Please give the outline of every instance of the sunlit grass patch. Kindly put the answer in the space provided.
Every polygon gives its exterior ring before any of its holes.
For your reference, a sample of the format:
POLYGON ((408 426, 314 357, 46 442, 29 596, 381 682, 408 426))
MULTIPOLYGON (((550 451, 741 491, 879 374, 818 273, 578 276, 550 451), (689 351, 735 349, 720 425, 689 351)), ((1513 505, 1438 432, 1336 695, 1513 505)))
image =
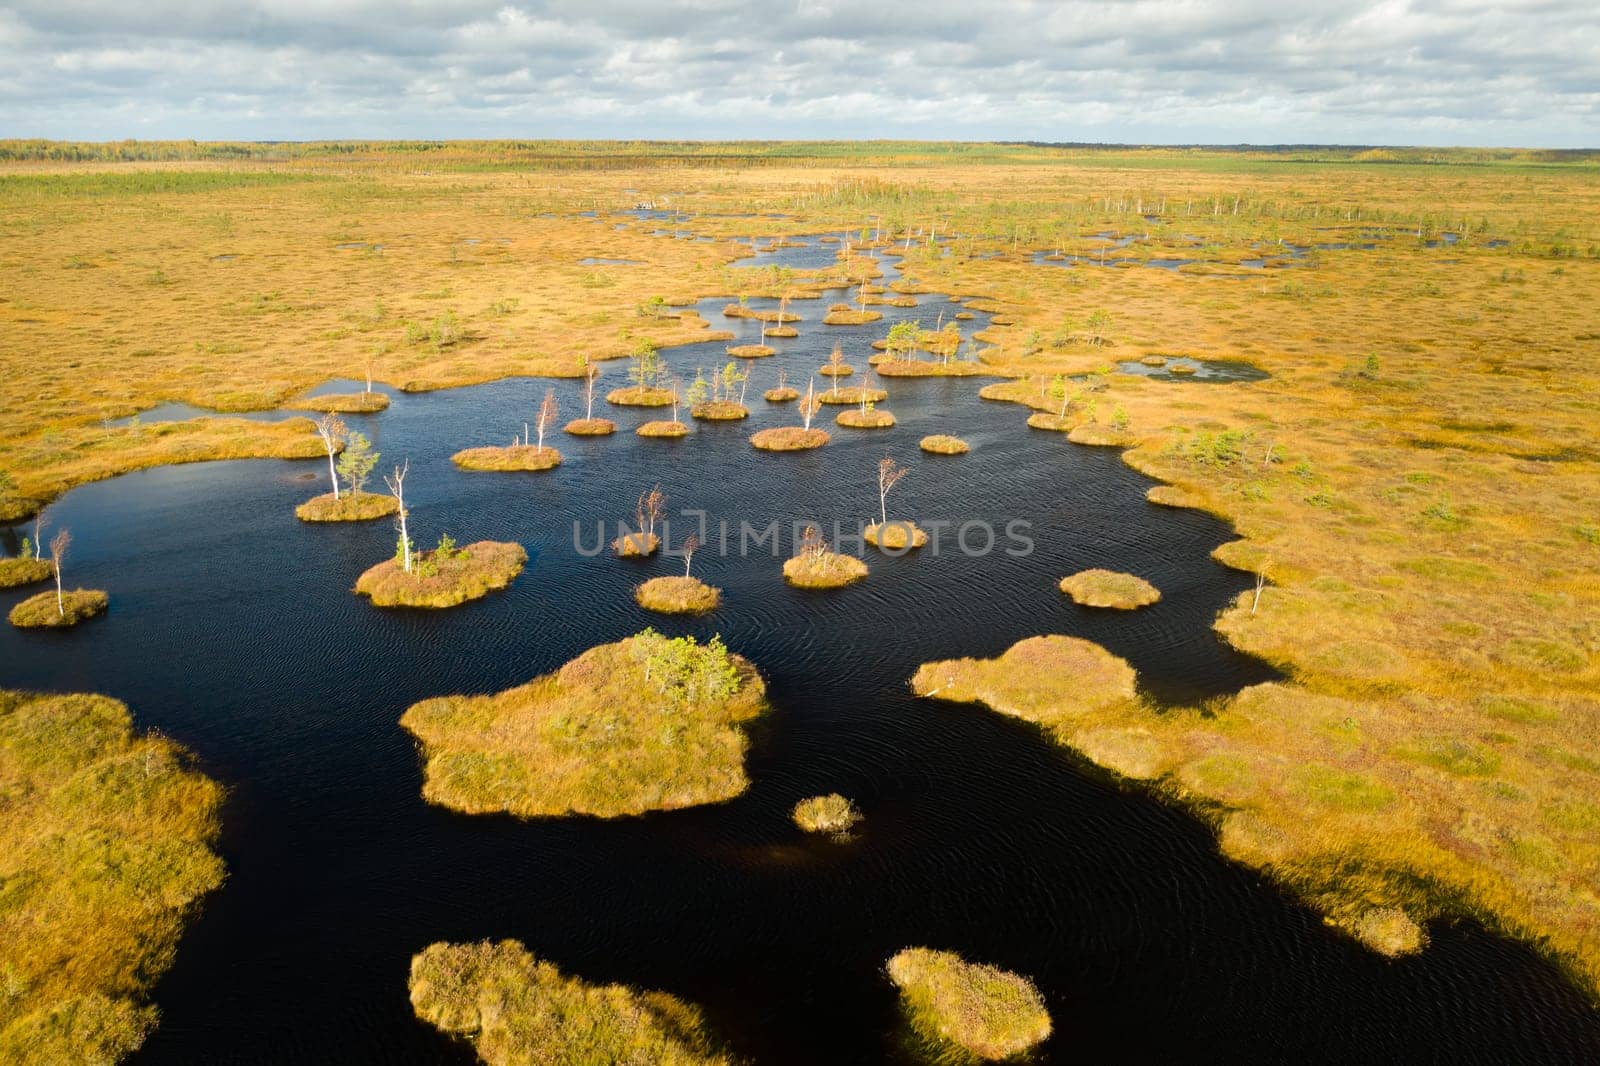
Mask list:
POLYGON ((714 609, 720 604, 720 590, 691 576, 676 575, 653 578, 636 587, 635 598, 641 607, 662 613, 677 614, 700 614, 714 609))
POLYGON ((201 898, 222 883, 223 865, 210 848, 217 835, 221 788, 190 768, 184 751, 159 736, 135 736, 126 706, 103 696, 0 692, 0 795, 6 796, 0 834, 0 1060, 9 1063, 111 1063, 136 1050, 156 1023, 156 1011, 142 1001, 151 984, 170 966, 183 928, 201 898))
POLYGON ((861 815, 849 799, 837 793, 809 797, 798 802, 792 810, 792 819, 798 827, 805 831, 838 835, 847 833, 861 821, 861 815))
POLYGON ((422 701, 407 710, 400 723, 422 742, 425 762, 424 798, 466 813, 507 812, 524 818, 577 814, 611 817, 720 802, 741 794, 748 785, 743 763, 747 742, 740 725, 767 712, 764 682, 749 662, 726 651, 719 639, 700 646, 688 638, 669 639, 649 630, 616 643, 592 648, 559 669, 516 688, 485 696, 452 696, 422 701))
POLYGON ((913 1030, 936 1045, 948 1044, 980 1061, 1002 1061, 1021 1054, 1048 1038, 1053 1027, 1042 997, 1030 980, 997 967, 968 962, 956 953, 909 947, 891 957, 886 972, 900 991, 901 1005, 913 1030))
POLYGON ((1158 602, 1161 597, 1160 591, 1147 581, 1134 575, 1102 569, 1090 569, 1073 574, 1061 580, 1060 589, 1080 605, 1104 608, 1133 609, 1158 602))
POLYGON ((367 521, 395 514, 398 510, 398 501, 393 495, 346 491, 337 498, 331 493, 320 495, 297 506, 295 510, 296 517, 303 521, 315 522, 367 521))
POLYGON ((654 1066, 733 1066, 733 1060, 717 1048, 698 1009, 665 993, 638 990, 620 985, 594 985, 563 974, 552 964, 535 958, 519 942, 506 940, 471 944, 433 943, 411 960, 409 996, 416 1015, 444 1032, 470 1040, 480 1059, 489 1066, 529 1066, 534 1063, 565 1064, 634 1064, 654 1066))
POLYGON ((34 595, 16 604, 8 614, 9 623, 19 628, 68 628, 106 612, 110 599, 104 591, 80 589, 66 590, 59 595, 54 589, 34 595))
POLYGON ((481 541, 448 551, 413 551, 412 572, 406 572, 400 559, 389 559, 370 568, 358 578, 354 591, 370 598, 374 605, 384 607, 448 608, 485 596, 492 591, 505 588, 522 570, 527 558, 526 551, 517 543, 481 541))

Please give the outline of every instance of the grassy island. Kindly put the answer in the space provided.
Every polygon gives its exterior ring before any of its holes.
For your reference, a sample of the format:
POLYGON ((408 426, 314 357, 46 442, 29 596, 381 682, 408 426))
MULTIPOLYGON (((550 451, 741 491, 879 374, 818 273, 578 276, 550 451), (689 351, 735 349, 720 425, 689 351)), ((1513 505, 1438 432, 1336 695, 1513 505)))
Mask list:
POLYGON ((530 472, 546 471, 558 466, 563 458, 556 448, 521 444, 503 446, 488 446, 465 449, 452 455, 451 461, 463 470, 476 471, 530 472))
POLYGON ((865 324, 882 320, 883 316, 880 311, 857 309, 848 304, 832 304, 821 321, 825 325, 835 325, 840 326, 865 324))
POLYGON ((19 628, 67 628, 106 612, 110 599, 105 591, 76 589, 63 592, 60 596, 53 590, 39 593, 15 605, 8 614, 10 623, 19 628))
POLYGON ((1083 423, 1072 428, 1068 434, 1068 440, 1073 443, 1090 446, 1113 447, 1128 447, 1135 440, 1125 431, 1112 426, 1099 423, 1083 423))
POLYGON ((817 394, 817 398, 821 403, 839 405, 858 405, 864 402, 871 403, 882 402, 887 399, 887 391, 880 389, 861 386, 850 386, 842 387, 836 386, 817 394))
POLYGON ((792 811, 792 821, 804 831, 837 835, 846 834, 861 821, 861 815, 849 799, 837 793, 808 797, 797 803, 792 811))
POLYGON ((900 991, 901 1006, 914 1033, 931 1044, 938 1059, 998 1061, 1017 1057, 1048 1038, 1053 1027, 1042 996, 1030 980, 996 967, 967 962, 957 953, 910 947, 894 955, 886 966, 890 978, 900 991))
POLYGON ((522 570, 527 558, 526 552, 519 543, 480 541, 461 548, 443 545, 434 550, 413 552, 411 573, 406 572, 400 559, 390 559, 371 567, 358 578, 354 591, 370 598, 375 606, 392 607, 446 608, 486 596, 489 592, 505 588, 522 570))
POLYGON ((395 514, 398 509, 398 501, 393 495, 346 491, 337 498, 330 492, 313 498, 297 506, 295 510, 296 517, 303 521, 316 522, 367 521, 395 514))
POLYGON ((1134 609, 1158 602, 1161 597, 1160 591, 1147 581, 1134 575, 1102 569, 1088 569, 1061 579, 1060 589, 1080 605, 1101 608, 1134 609))
POLYGON ((900 550, 920 548, 926 545, 928 538, 927 532, 908 520, 891 520, 885 525, 878 523, 870 523, 863 532, 863 539, 873 546, 896 551, 900 550))
POLYGON ((606 398, 609 403, 619 406, 660 407, 671 406, 674 401, 674 394, 671 389, 645 386, 630 386, 614 389, 607 393, 606 398))
POLYGON ((703 646, 690 637, 671 639, 648 630, 622 641, 593 648, 553 672, 524 685, 489 696, 452 696, 422 701, 407 710, 400 723, 422 742, 425 761, 424 798, 466 813, 506 812, 524 818, 575 814, 614 817, 721 802, 741 794, 748 786, 743 764, 747 741, 739 725, 766 712, 765 684, 751 663, 727 651, 718 637, 703 646))
POLYGON ((718 1048, 697 1008, 670 995, 618 985, 594 985, 565 975, 552 964, 536 958, 515 940, 469 944, 433 943, 411 960, 409 995, 416 1016, 442 1031, 469 1040, 486 1066, 568 1066, 614 1064, 639 1066, 733 1066, 734 1060, 718 1048))
POLYGON ((855 374, 855 368, 849 364, 830 362, 822 365, 816 373, 833 378, 841 378, 855 374))
POLYGON ((815 428, 808 429, 797 426, 775 427, 758 431, 750 437, 750 442, 755 448, 770 451, 793 451, 814 449, 827 444, 831 438, 826 431, 815 428))
POLYGON ((866 578, 870 570, 865 562, 858 558, 834 552, 820 545, 803 544, 799 553, 785 562, 783 568, 784 577, 789 584, 800 588, 821 589, 842 587, 866 578))
POLYGON ((390 406, 390 397, 380 392, 360 392, 344 394, 329 394, 297 398, 282 405, 285 409, 340 414, 368 414, 383 411, 390 406))
MULTIPOLYGON (((776 354, 776 348, 763 344, 747 344, 727 348, 727 354, 734 357, 748 359, 769 357, 776 354)), ((768 335, 772 335, 770 330, 768 335)))
POLYGON ((134 734, 126 705, 99 695, 40 695, 3 690, 0 696, 0 905, 0 1062, 20 1064, 108 1064, 137 1050, 158 1019, 143 997, 173 961, 178 942, 200 899, 223 882, 223 864, 210 849, 217 836, 222 789, 190 767, 186 752, 161 736, 134 734))
POLYGON ((652 532, 637 530, 628 532, 612 541, 611 547, 618 556, 624 558, 644 558, 654 554, 660 548, 660 538, 652 532))
POLYGON ((884 377, 964 377, 988 374, 994 372, 975 362, 950 360, 937 362, 912 359, 884 358, 874 364, 878 373, 884 377))
POLYGON ((895 416, 890 412, 882 409, 853 407, 842 411, 835 417, 836 425, 852 428, 875 429, 893 427, 896 423, 895 416))
POLYGON ((696 577, 679 575, 657 577, 643 583, 635 589, 635 598, 640 606, 657 612, 673 614, 700 614, 715 609, 720 604, 720 590, 701 581, 696 577))
POLYGON ((770 327, 765 330, 765 336, 768 338, 795 338, 799 336, 799 330, 795 326, 789 325, 776 325, 770 327))
POLYGON ((743 419, 749 416, 749 409, 734 400, 713 400, 692 405, 690 412, 691 417, 698 420, 715 421, 731 421, 743 419))
POLYGON ((50 579, 54 573, 49 559, 31 558, 0 558, 0 589, 18 587, 50 579))
POLYGON ((687 425, 679 421, 667 420, 655 420, 646 422, 637 427, 635 431, 637 436, 649 438, 680 438, 687 435, 689 431, 687 425))
POLYGON ((1027 425, 1031 428, 1050 431, 1070 433, 1077 425, 1077 421, 1070 415, 1065 416, 1051 412, 1038 411, 1030 415, 1027 420, 1027 425))
POLYGON ((947 435, 937 434, 923 437, 919 442, 919 446, 924 452, 941 455, 955 455, 966 454, 970 449, 969 443, 958 437, 947 435))
POLYGON ((769 402, 777 403, 790 402, 799 399, 800 394, 797 389, 787 386, 781 386, 766 390, 763 394, 763 398, 769 402))
POLYGON ((571 435, 578 436, 602 436, 614 433, 617 425, 612 420, 600 418, 585 418, 569 421, 564 427, 564 431, 571 435))

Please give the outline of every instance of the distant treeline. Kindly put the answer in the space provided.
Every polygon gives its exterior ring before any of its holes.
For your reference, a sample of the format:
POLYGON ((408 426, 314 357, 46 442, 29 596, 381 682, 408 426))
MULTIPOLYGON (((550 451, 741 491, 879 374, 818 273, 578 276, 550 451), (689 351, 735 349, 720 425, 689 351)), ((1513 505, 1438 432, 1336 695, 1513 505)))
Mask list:
POLYGON ((452 169, 493 169, 501 167, 580 169, 619 169, 652 166, 745 166, 813 161, 920 163, 979 162, 1046 163, 1071 160, 1138 156, 1148 159, 1245 158, 1265 162, 1449 165, 1564 165, 1600 163, 1600 149, 1513 149, 1290 145, 1199 145, 1177 146, 1044 142, 802 141, 554 140, 262 141, 258 142, 156 141, 71 142, 31 139, 0 141, 0 161, 113 163, 120 162, 282 162, 333 159, 400 162, 411 160, 452 169))

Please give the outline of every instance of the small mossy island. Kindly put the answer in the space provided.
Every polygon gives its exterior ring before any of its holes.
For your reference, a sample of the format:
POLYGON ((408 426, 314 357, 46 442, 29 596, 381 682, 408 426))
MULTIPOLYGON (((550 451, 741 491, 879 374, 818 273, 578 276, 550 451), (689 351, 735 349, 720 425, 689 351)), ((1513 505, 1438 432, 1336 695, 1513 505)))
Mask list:
POLYGON ((1100 423, 1083 423, 1072 428, 1068 434, 1068 440, 1073 443, 1082 445, 1108 447, 1126 447, 1136 442, 1126 431, 1113 426, 1100 423))
POLYGON ((284 409, 343 414, 368 414, 383 411, 391 405, 389 396, 380 392, 360 392, 344 394, 329 394, 297 398, 282 405, 284 409))
POLYGON ((560 452, 552 447, 524 444, 476 447, 456 452, 451 457, 452 462, 463 470, 476 471, 534 472, 551 470, 563 461, 560 452))
POLYGON ((53 575, 53 569, 49 559, 30 558, 0 558, 0 589, 18 587, 50 579, 53 575))
POLYGON ((713 421, 732 421, 748 418, 750 411, 743 405, 733 400, 714 400, 692 405, 690 412, 691 417, 698 420, 713 421))
POLYGON ((916 695, 960 702, 983 702, 994 710, 1050 727, 1069 726, 1078 714, 1136 701, 1136 674, 1126 662, 1092 642, 1059 634, 1025 638, 994 659, 964 658, 926 663, 918 669, 911 682, 916 695))
POLYGON ((611 547, 618 556, 624 558, 644 558, 654 554, 660 547, 660 538, 652 532, 644 531, 630 531, 612 541, 611 547))
POLYGON ((1031 414, 1027 420, 1027 424, 1030 428, 1058 432, 1070 432, 1077 424, 1071 415, 1065 416, 1054 413, 1041 411, 1031 414))
POLYGON ((858 309, 846 304, 832 304, 822 319, 822 324, 840 326, 865 324, 881 320, 883 316, 880 311, 858 309))
MULTIPOLYGON (((769 357, 776 354, 776 348, 763 344, 747 344, 727 348, 727 354, 734 357, 748 359, 769 357)), ((773 331, 768 331, 768 336, 773 335, 773 331)))
POLYGON ((679 421, 667 420, 646 421, 634 430, 637 436, 648 438, 679 438, 687 435, 689 431, 687 425, 679 421))
POLYGON ((650 631, 590 649, 552 673, 515 688, 489 696, 450 696, 419 702, 406 711, 400 723, 421 741, 425 762, 424 798, 467 814, 506 812, 522 818, 580 815, 608 818, 726 801, 746 791, 744 760, 747 741, 740 725, 767 712, 765 684, 752 664, 727 650, 718 637, 702 645, 691 637, 669 638, 650 631))
POLYGON ((10 623, 19 628, 67 628, 103 613, 108 609, 109 597, 103 590, 74 589, 58 593, 54 590, 39 593, 15 605, 8 614, 10 623))
POLYGON ((937 434, 923 437, 918 443, 922 451, 932 454, 943 455, 955 455, 966 454, 970 449, 969 443, 958 437, 947 435, 937 434))
POLYGON ((664 407, 673 405, 675 394, 671 389, 647 386, 630 386, 614 389, 607 393, 606 399, 609 403, 619 406, 664 407))
POLYGON ((784 563, 783 571, 786 581, 797 588, 824 589, 842 587, 866 578, 869 572, 867 564, 858 558, 829 550, 811 530, 796 555, 784 563))
POLYGON ((332 493, 317 496, 297 506, 295 510, 296 517, 303 521, 318 522, 367 521, 395 514, 399 507, 398 501, 393 495, 346 491, 336 498, 332 493))
POLYGON ((846 834, 862 820, 862 816, 849 799, 837 793, 809 797, 798 802, 792 810, 791 817, 795 824, 804 831, 837 835, 846 834))
POLYGON ((160 736, 134 734, 127 706, 102 695, 0 692, 0 877, 0 1062, 11 1064, 112 1064, 136 1050, 156 1024, 158 1012, 144 1001, 147 992, 172 963, 183 930, 205 895, 221 885, 225 870, 211 848, 217 836, 221 788, 191 768, 185 751, 160 736))
POLYGON ((697 1008, 663 992, 640 991, 623 985, 594 985, 565 975, 552 964, 536 958, 517 940, 468 944, 433 943, 411 959, 408 994, 417 1017, 444 1032, 468 1040, 486 1066, 604 1066, 733 1066, 734 1060, 718 1048, 697 1008))
POLYGON ((792 402, 800 398, 800 394, 797 389, 787 386, 770 388, 763 393, 763 397, 766 401, 774 403, 792 402))
POLYGON ((774 427, 758 431, 750 437, 750 444, 757 449, 769 451, 794 451, 814 449, 827 444, 831 438, 825 430, 795 426, 789 427, 774 427))
POLYGON ((891 520, 886 523, 870 523, 864 530, 863 539, 873 546, 892 551, 922 548, 928 541, 927 532, 908 520, 891 520))
POLYGON ((907 948, 894 955, 887 963, 887 973, 900 992, 901 1005, 911 1029, 931 1046, 928 1050, 940 1061, 960 1061, 965 1058, 983 1061, 999 1061, 1017 1057, 1049 1038, 1053 1026, 1042 996, 1030 979, 993 966, 968 962, 956 953, 922 948, 907 948))
POLYGON ((877 372, 884 377, 963 377, 983 375, 992 371, 972 361, 932 361, 897 359, 886 356, 874 362, 877 372))
POLYGON ((404 558, 390 559, 371 567, 358 578, 354 591, 370 598, 374 605, 384 607, 447 608, 482 597, 493 591, 505 588, 522 570, 528 556, 520 543, 481 541, 457 548, 445 538, 437 549, 411 552, 411 569, 406 571, 404 558))
POLYGON ((880 409, 854 407, 840 412, 834 419, 838 425, 850 428, 873 429, 892 428, 896 423, 895 416, 890 412, 880 409))
POLYGON ((586 418, 569 421, 564 427, 565 432, 574 436, 599 436, 610 435, 616 431, 616 424, 612 420, 600 418, 586 418))
POLYGON ((1147 581, 1134 575, 1103 569, 1088 569, 1063 578, 1060 583, 1060 589, 1080 605, 1099 608, 1134 609, 1158 602, 1161 597, 1160 591, 1147 581))
POLYGON ((865 403, 879 403, 887 399, 887 392, 881 389, 859 386, 836 387, 836 386, 817 394, 817 400, 825 404, 843 405, 841 404, 858 405, 865 403))
POLYGON ((639 585, 635 590, 635 600, 642 608, 668 614, 701 614, 715 609, 720 604, 720 590, 701 581, 693 576, 675 575, 654 578, 639 585))

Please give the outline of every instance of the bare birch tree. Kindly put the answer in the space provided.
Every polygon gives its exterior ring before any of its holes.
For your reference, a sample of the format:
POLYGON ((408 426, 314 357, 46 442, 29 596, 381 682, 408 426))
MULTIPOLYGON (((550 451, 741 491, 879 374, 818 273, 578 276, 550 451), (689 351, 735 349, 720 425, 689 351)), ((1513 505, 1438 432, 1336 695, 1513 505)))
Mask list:
POLYGON ((408 511, 403 494, 404 481, 409 469, 409 459, 395 467, 392 474, 385 477, 385 484, 398 503, 396 518, 399 534, 398 554, 401 558, 403 571, 409 575, 413 570, 413 553, 407 525, 408 511))
POLYGON ((547 427, 554 422, 559 412, 559 406, 553 388, 547 390, 539 410, 537 422, 537 445, 536 454, 542 454, 543 440, 547 427))
POLYGON ((58 612, 59 616, 64 617, 64 597, 62 583, 62 564, 71 541, 70 531, 64 527, 51 539, 51 564, 55 580, 57 594, 58 612))
POLYGON ((878 486, 880 497, 880 517, 882 527, 887 527, 886 502, 887 495, 898 482, 909 472, 907 468, 898 465, 891 457, 885 456, 880 462, 878 469, 878 486))
POLYGON ((335 456, 345 442, 347 429, 344 422, 330 412, 321 416, 315 423, 315 428, 324 445, 327 452, 331 480, 336 501, 342 498, 335 463, 335 456))

